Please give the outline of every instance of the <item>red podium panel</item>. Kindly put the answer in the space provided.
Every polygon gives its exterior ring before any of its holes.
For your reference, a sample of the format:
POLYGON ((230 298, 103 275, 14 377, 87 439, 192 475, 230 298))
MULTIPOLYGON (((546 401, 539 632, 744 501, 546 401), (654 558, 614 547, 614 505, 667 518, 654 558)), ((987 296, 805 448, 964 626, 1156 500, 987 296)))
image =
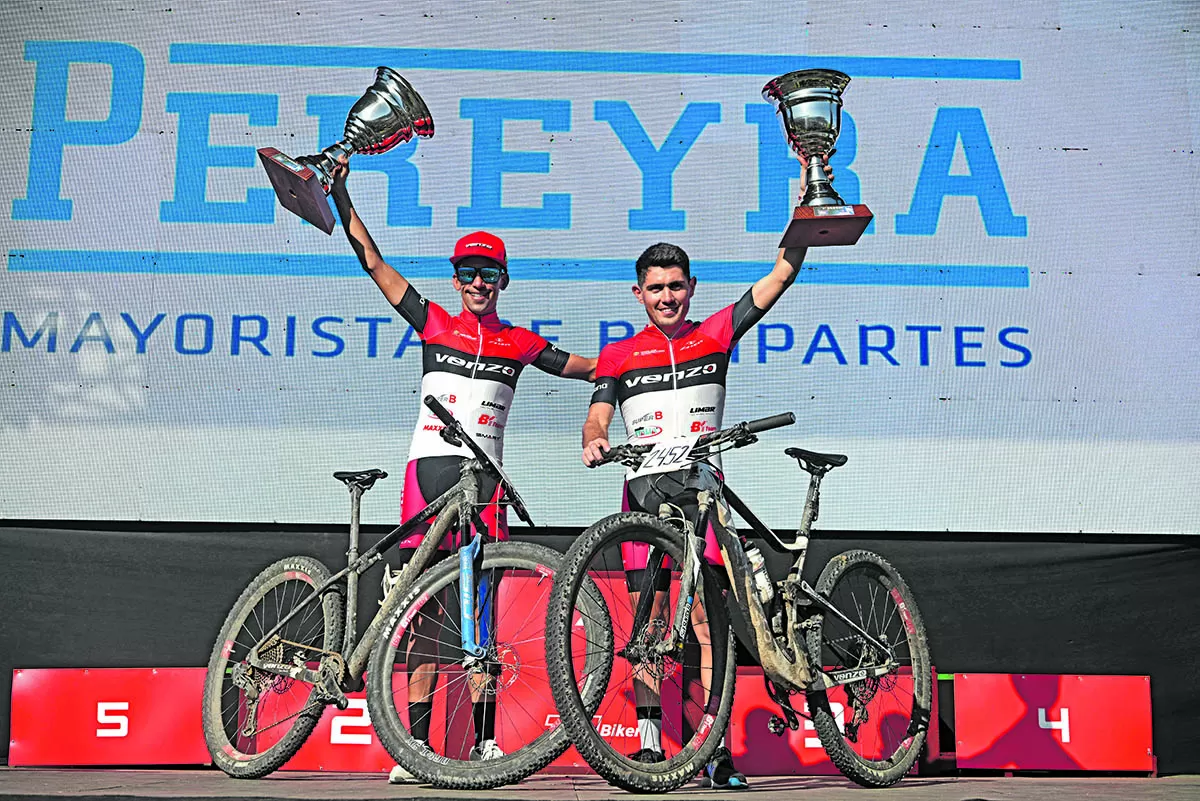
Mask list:
MULTIPOLYGON (((169 669, 28 669, 13 672, 11 765, 99 765, 210 764, 201 729, 201 696, 205 673, 203 668, 169 669)), ((511 643, 520 669, 530 671, 529 677, 511 683, 505 705, 523 712, 497 719, 497 738, 502 749, 512 750, 541 731, 558 725, 557 712, 545 681, 544 629, 537 604, 544 601, 545 575, 511 576, 502 583, 498 603, 506 608, 498 633, 499 641, 511 643)), ((743 668, 738 670, 737 689, 727 742, 741 769, 749 775, 835 774, 808 720, 802 730, 777 737, 767 730, 767 722, 777 709, 766 695, 760 668, 743 668)), ((347 772, 387 771, 394 763, 380 743, 368 715, 364 692, 350 694, 350 709, 327 708, 310 738, 284 769, 347 772)), ((602 736, 618 750, 631 754, 639 748, 632 697, 621 693, 592 721, 602 736)), ((438 692, 431 722, 431 733, 438 741, 447 727, 464 728, 464 735, 450 740, 470 743, 469 703, 438 692)), ((626 592, 623 573, 598 583, 614 616, 630 616, 628 601, 614 596, 626 592)), ((591 770, 572 747, 546 768, 550 772, 587 772, 591 770)), ((459 667, 446 663, 439 687, 461 687, 466 683, 449 678, 459 667)), ((835 715, 842 705, 835 693, 831 698, 835 715)), ((875 727, 866 726, 863 737, 875 737, 875 727)), ((399 670, 393 681, 400 686, 406 678, 399 670)), ((628 629, 629 620, 620 620, 617 626, 628 629)), ((397 697, 405 697, 406 691, 398 685, 397 697)))
POLYGON ((63 669, 13 670, 9 764, 15 766, 42 765, 114 765, 203 764, 210 761, 203 739, 200 720, 201 700, 205 669, 188 668, 170 669, 137 668, 133 669, 63 669))
POLYGON ((395 763, 379 741, 370 719, 364 692, 348 694, 350 705, 345 711, 332 706, 327 707, 316 728, 296 755, 280 769, 286 770, 345 772, 388 772, 395 763))
POLYGON ((1154 771, 1149 676, 954 674, 956 765, 967 769, 1126 771, 1149 772, 1154 771))

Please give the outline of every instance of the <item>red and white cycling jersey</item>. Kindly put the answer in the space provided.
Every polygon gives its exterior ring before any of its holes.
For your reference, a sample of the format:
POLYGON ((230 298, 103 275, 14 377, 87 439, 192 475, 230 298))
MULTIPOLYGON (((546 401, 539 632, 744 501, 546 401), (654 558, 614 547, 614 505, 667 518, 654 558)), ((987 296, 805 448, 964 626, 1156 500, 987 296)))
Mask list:
MULTIPOLYGON (((410 286, 396 309, 417 332, 422 340, 423 371, 421 397, 432 395, 446 407, 490 456, 502 462, 504 431, 518 377, 525 366, 531 364, 553 375, 561 375, 570 355, 529 330, 504 323, 494 313, 480 317, 466 310, 453 317, 440 306, 425 299, 410 286)), ((424 404, 410 444, 409 461, 430 456, 470 456, 465 446, 452 446, 439 435, 444 425, 424 404)))
POLYGON ((630 442, 649 443, 662 439, 717 431, 721 426, 725 397, 725 384, 729 355, 738 339, 766 313, 753 305, 752 293, 749 289, 737 302, 715 313, 701 323, 686 321, 674 337, 670 339, 653 323, 631 338, 607 345, 599 354, 592 403, 603 402, 619 407, 630 442))

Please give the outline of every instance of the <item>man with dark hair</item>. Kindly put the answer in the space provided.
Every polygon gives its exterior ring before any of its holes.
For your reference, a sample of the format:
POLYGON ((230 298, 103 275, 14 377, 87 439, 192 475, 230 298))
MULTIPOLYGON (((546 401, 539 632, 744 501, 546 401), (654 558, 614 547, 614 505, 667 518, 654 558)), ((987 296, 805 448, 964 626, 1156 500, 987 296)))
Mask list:
MULTIPOLYGON (((520 372, 527 364, 559 377, 591 380, 596 361, 561 351, 536 333, 501 322, 496 312, 499 295, 509 284, 506 248, 501 238, 481 230, 460 238, 450 259, 453 266, 451 283, 461 299, 462 311, 455 316, 421 296, 409 281, 385 261, 352 204, 346 186, 349 167, 344 156, 334 171, 331 192, 347 237, 361 264, 396 311, 413 327, 422 340, 423 372, 420 397, 431 395, 439 399, 490 456, 502 462, 504 429, 520 372)), ((439 435, 444 425, 427 409, 418 418, 411 441, 402 498, 402 520, 409 519, 458 482, 461 462, 471 454, 465 445, 451 445, 439 435)), ((428 744, 433 694, 437 684, 436 655, 420 654, 414 648, 407 656, 410 678, 408 685, 409 730, 413 737, 428 744)), ((472 687, 476 742, 469 755, 473 759, 493 758, 502 754, 495 740, 495 707, 490 693, 472 687)), ((484 510, 485 536, 501 540, 509 538, 498 483, 481 476, 480 492, 494 501, 484 510)), ((429 527, 431 520, 399 544, 400 549, 417 549, 429 527)), ((388 779, 393 783, 407 783, 415 780, 405 769, 396 765, 388 779)), ((414 625, 416 630, 435 624, 422 613, 414 625)), ((385 575, 385 595, 390 586, 391 574, 385 575)), ((437 641, 435 632, 426 635, 425 641, 437 641)))
MULTIPOLYGON (((645 308, 650 323, 634 337, 607 345, 599 354, 594 392, 583 432, 583 462, 593 467, 610 447, 608 429, 618 405, 630 440, 645 443, 721 429, 729 355, 737 341, 764 316, 795 279, 806 254, 805 248, 780 249, 774 267, 733 303, 699 323, 686 319, 696 285, 687 254, 678 246, 660 242, 645 250, 636 262, 637 283, 632 291, 645 308), (671 380, 647 382, 626 380, 640 374, 664 374, 664 367, 671 380)), ((671 502, 693 515, 696 499, 684 490, 687 470, 637 477, 625 482, 623 508, 658 515, 660 503, 671 502)), ((634 691, 641 747, 631 758, 647 763, 662 760, 659 681, 635 672, 634 691)), ((742 788, 748 786, 745 776, 735 769, 730 752, 722 744, 705 771, 711 787, 742 788)), ((627 542, 622 554, 634 608, 646 563, 646 547, 627 542)), ((720 550, 710 525, 704 555, 710 564, 721 564, 720 550)), ((708 643, 707 623, 702 610, 693 615, 693 628, 700 643, 708 643)))
POLYGON ((667 243, 658 243, 646 249, 636 261, 635 268, 638 286, 644 285, 647 273, 652 266, 666 267, 677 266, 681 269, 685 278, 690 279, 690 261, 686 252, 680 247, 667 243))

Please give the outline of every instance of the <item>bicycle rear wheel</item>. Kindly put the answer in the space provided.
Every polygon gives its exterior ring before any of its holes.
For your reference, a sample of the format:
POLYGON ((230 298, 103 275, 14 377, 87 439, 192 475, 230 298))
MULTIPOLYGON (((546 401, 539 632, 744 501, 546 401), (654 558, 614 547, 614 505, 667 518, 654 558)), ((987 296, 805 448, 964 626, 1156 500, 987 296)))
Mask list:
MULTIPOLYGON (((203 729, 208 750, 215 764, 234 778, 257 778, 276 770, 296 753, 313 730, 324 709, 324 702, 315 699, 312 684, 252 669, 247 660, 250 649, 331 575, 320 561, 301 555, 279 560, 262 571, 241 594, 222 625, 209 660, 203 695, 203 729)), ((323 653, 341 648, 345 613, 336 594, 308 606, 280 631, 275 643, 260 651, 263 660, 287 665, 303 664, 315 671, 323 653)))
POLYGON ((884 558, 865 550, 852 550, 833 557, 823 568, 815 589, 863 630, 892 648, 896 663, 883 675, 873 675, 888 657, 836 616, 826 612, 808 632, 805 644, 813 668, 865 671, 866 677, 828 690, 810 690, 807 694, 808 709, 823 746, 838 770, 861 786, 882 787, 896 783, 911 769, 921 750, 930 723, 932 671, 923 621, 907 584, 884 558))
MULTIPOLYGON (((444 560, 418 577, 373 648, 368 669, 368 708, 381 742, 395 760, 420 780, 442 787, 460 789, 485 789, 521 780, 551 762, 569 746, 566 731, 555 723, 554 710, 545 703, 550 696, 544 646, 547 605, 553 577, 560 568, 561 554, 533 543, 484 543, 481 566, 475 572, 490 588, 492 613, 486 617, 491 626, 483 662, 464 670, 460 626, 460 573, 457 559, 444 560), (503 754, 481 753, 472 758, 477 723, 484 726, 503 754), (408 669, 416 661, 435 668, 437 679, 431 691, 427 681, 408 669), (494 724, 476 716, 477 703, 494 704, 494 724), (413 735, 414 728, 428 737, 428 747, 413 735), (410 696, 410 679, 416 688, 410 696)), ((594 587, 583 589, 568 616, 603 646, 612 640, 602 601, 594 587)), ((611 668, 611 649, 601 647, 586 657, 587 669, 604 679, 611 668)), ((586 694, 591 705, 597 703, 602 683, 586 694)))
POLYGON ((725 598, 715 573, 705 563, 701 568, 695 595, 699 609, 688 624, 682 650, 671 654, 655 654, 652 646, 665 640, 678 603, 679 573, 675 567, 683 562, 683 535, 677 529, 646 513, 622 513, 603 519, 585 531, 570 548, 551 594, 546 643, 551 685, 562 722, 581 755, 594 770, 615 785, 634 792, 666 792, 694 779, 712 757, 728 724, 732 705, 736 660, 725 598), (597 584, 607 606, 613 633, 611 645, 587 641, 588 631, 572 623, 567 611, 575 604, 584 581, 589 578, 597 584), (646 763, 630 758, 643 748, 635 706, 656 695, 661 706, 661 762, 646 763), (580 689, 604 678, 590 675, 579 654, 610 647, 617 658, 600 705, 589 703, 580 689), (646 570, 636 578, 637 588, 629 587, 620 547, 643 549, 647 555, 646 570), (655 595, 645 622, 635 629, 632 589, 642 598, 647 591, 655 595))

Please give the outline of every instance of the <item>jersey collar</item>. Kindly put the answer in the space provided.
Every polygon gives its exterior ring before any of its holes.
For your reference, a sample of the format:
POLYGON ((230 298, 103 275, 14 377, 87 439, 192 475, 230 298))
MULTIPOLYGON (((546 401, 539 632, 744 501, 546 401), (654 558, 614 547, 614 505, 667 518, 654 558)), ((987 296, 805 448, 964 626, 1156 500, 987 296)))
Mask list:
POLYGON ((461 322, 474 328, 477 323, 479 327, 493 331, 505 328, 506 326, 500 319, 497 313, 494 311, 484 315, 476 315, 465 308, 464 307, 457 317, 461 322))
POLYGON ((674 337, 668 337, 658 326, 653 323, 648 323, 642 333, 654 332, 662 336, 669 341, 673 341, 682 338, 689 334, 697 328, 698 324, 690 320, 685 320, 676 333, 674 337))

